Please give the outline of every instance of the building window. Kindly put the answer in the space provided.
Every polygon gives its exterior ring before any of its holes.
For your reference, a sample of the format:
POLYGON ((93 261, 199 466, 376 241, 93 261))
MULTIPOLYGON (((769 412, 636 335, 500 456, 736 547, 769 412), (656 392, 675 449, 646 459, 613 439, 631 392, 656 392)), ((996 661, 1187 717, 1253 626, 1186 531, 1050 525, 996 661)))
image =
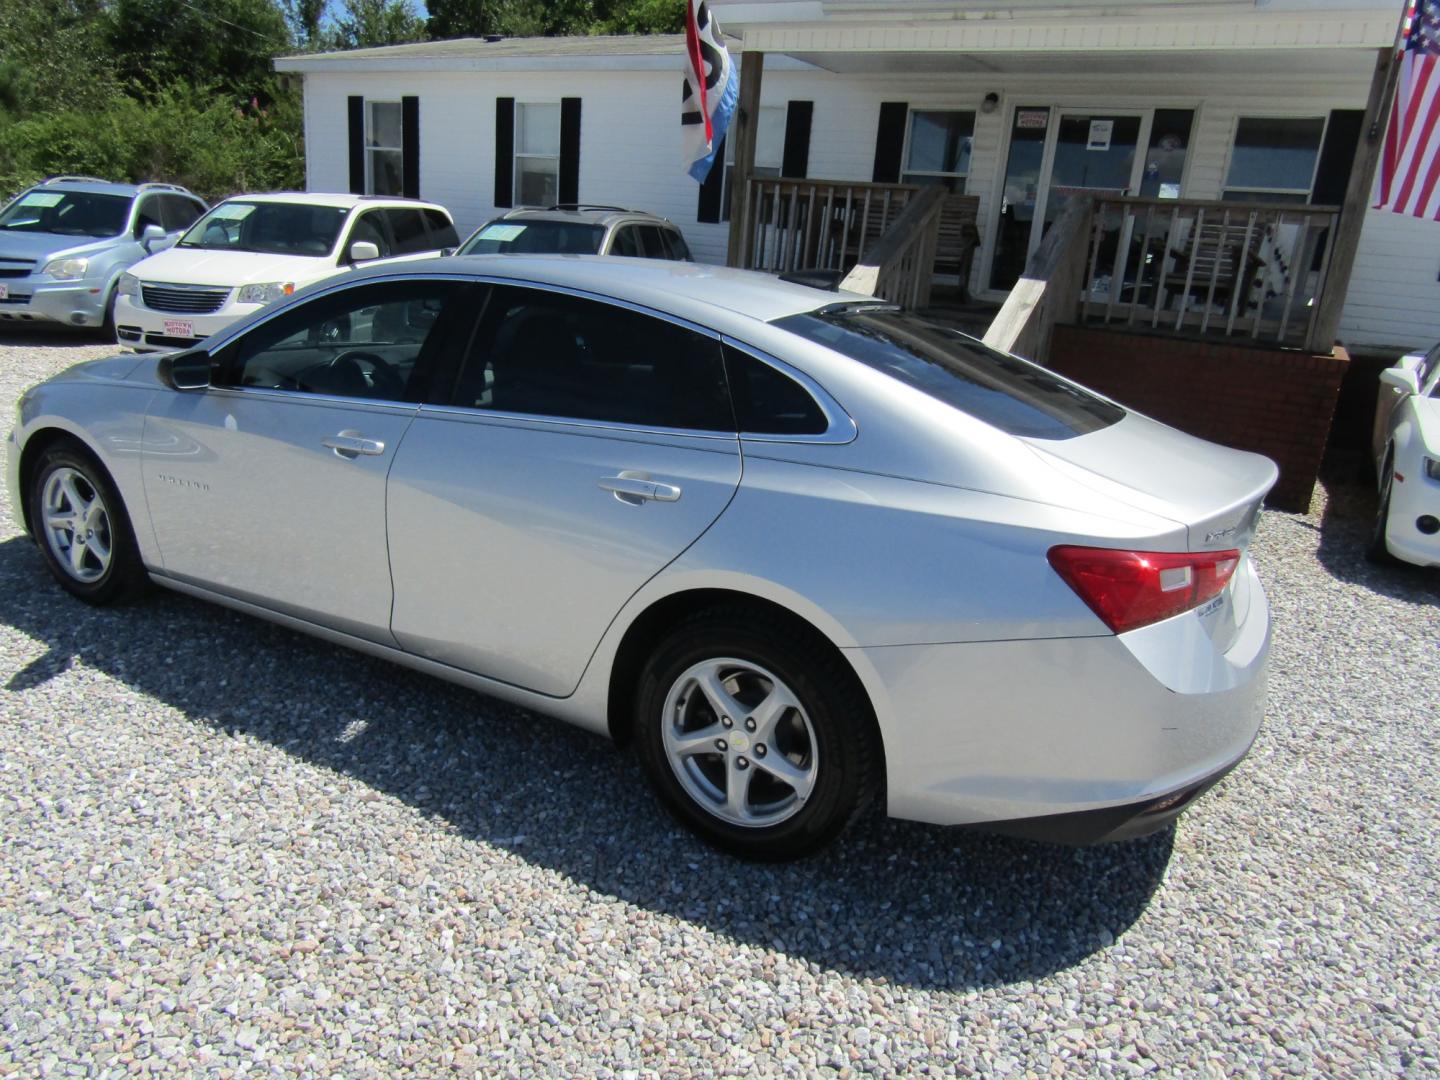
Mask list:
POLYGON ((516 206, 551 206, 558 202, 561 131, 561 108, 559 103, 517 103, 515 122, 514 202, 516 206))
POLYGON ((902 182, 909 184, 931 185, 940 184, 957 193, 963 193, 970 166, 975 118, 974 111, 949 111, 911 110, 908 140, 902 182))
MULTIPOLYGON (((782 106, 761 106, 759 122, 756 131, 756 143, 753 176, 774 178, 780 176, 783 163, 787 116, 787 108, 782 106)), ((721 221, 728 221, 730 216, 735 144, 728 136, 725 140, 725 177, 721 205, 721 221)))
POLYGON ((401 196, 403 190, 403 123, 402 104, 397 101, 367 101, 366 171, 366 194, 401 196))
POLYGON ((1326 120, 1322 118, 1278 118, 1240 117, 1222 198, 1227 201, 1260 201, 1304 204, 1311 199, 1326 120))

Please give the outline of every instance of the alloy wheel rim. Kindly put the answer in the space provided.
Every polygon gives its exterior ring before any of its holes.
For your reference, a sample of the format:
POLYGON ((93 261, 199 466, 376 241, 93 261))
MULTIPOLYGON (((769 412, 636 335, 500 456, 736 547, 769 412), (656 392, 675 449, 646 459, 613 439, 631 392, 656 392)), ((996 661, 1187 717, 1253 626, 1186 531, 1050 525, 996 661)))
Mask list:
POLYGON ((46 480, 42 494, 43 531, 48 547, 61 569, 77 582, 91 584, 102 578, 110 567, 112 559, 113 537, 110 516, 99 491, 84 473, 69 467, 61 467, 52 472, 46 480))
POLYGON ((677 677, 665 699, 662 728, 664 750, 673 773, 691 799, 713 816, 729 824, 750 828, 774 826, 800 813, 813 793, 820 760, 814 728, 797 695, 773 673, 752 662, 731 658, 715 658, 695 664, 677 677))

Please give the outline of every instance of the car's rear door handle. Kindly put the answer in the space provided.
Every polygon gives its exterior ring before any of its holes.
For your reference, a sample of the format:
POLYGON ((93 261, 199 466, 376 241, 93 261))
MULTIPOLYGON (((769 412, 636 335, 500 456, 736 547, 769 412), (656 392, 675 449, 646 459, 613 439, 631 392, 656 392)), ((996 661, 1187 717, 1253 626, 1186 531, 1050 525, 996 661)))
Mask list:
POLYGON ((655 481, 643 474, 631 471, 625 471, 615 476, 602 478, 599 482, 599 488, 614 493, 617 499, 635 505, 648 501, 675 502, 681 497, 681 490, 678 486, 655 481))
POLYGON ((371 456, 381 455, 386 447, 383 441, 369 439, 349 431, 344 431, 321 441, 323 445, 333 450, 339 456, 352 459, 362 455, 371 456))

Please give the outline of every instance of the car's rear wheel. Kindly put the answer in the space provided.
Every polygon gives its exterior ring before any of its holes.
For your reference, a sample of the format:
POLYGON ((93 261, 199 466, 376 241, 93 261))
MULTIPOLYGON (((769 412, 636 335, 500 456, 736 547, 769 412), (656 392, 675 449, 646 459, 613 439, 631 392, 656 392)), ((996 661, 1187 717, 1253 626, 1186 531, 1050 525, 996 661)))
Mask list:
POLYGON ((880 748, 869 706, 854 674, 827 644, 761 612, 721 608, 691 618, 657 649, 642 673, 638 697, 640 754, 659 796, 679 819, 711 843, 747 857, 772 860, 800 857, 828 843, 865 806, 879 784, 880 748))
POLYGON ((1388 527, 1394 471, 1391 463, 1387 460, 1384 483, 1380 493, 1378 508, 1366 554, 1367 560, 1380 565, 1393 565, 1399 561, 1389 551, 1387 543, 1388 527))
POLYGON ((36 466, 30 483, 29 518, 34 536, 50 571, 64 588, 84 601, 101 606, 130 597, 142 589, 147 579, 125 508, 106 471, 87 453, 67 442, 48 448, 36 466))

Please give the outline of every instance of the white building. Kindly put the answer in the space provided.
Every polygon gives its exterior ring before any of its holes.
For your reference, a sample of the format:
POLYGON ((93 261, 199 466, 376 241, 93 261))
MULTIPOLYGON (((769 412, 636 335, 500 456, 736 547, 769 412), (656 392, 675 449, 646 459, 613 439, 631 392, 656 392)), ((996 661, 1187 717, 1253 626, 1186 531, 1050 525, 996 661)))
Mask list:
MULTIPOLYGON (((709 5, 747 53, 765 53, 755 172, 841 181, 939 183, 977 197, 980 241, 969 277, 972 291, 991 300, 1003 297, 1066 195, 1077 192, 1190 200, 1339 204, 1344 198, 1379 51, 1393 45, 1398 5, 1389 0, 1110 0, 1049 0, 1045 5, 979 0, 964 4, 906 0, 763 0, 709 5)), ((447 205, 464 231, 513 204, 581 201, 641 208, 663 214, 683 229, 697 258, 723 263, 727 254, 726 200, 715 184, 703 189, 685 174, 680 158, 679 100, 683 52, 681 37, 461 40, 281 59, 276 68, 304 76, 308 187, 314 190, 381 192, 394 187, 447 205)), ((1406 348, 1440 339, 1440 224, 1368 211, 1338 334, 1350 348, 1406 348)))

